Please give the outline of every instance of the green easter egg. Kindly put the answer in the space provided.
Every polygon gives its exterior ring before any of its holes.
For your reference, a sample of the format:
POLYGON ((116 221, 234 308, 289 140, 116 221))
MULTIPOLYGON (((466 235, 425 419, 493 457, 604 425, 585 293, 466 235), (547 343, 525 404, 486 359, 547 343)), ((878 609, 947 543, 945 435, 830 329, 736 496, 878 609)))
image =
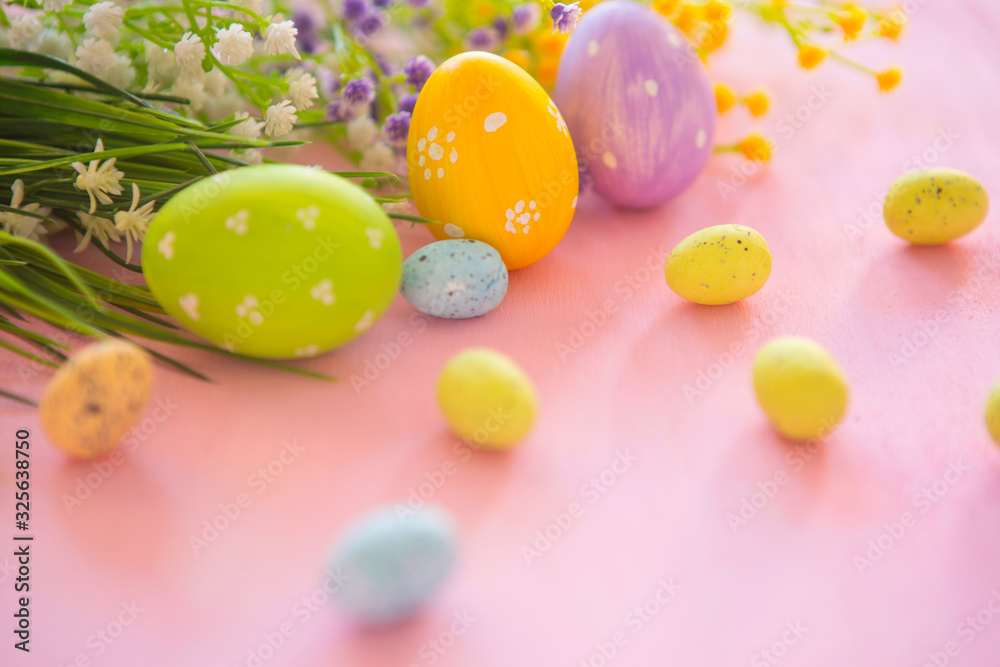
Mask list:
POLYGON ((288 165, 264 165, 231 170, 201 181, 174 196, 160 210, 149 227, 143 244, 142 263, 147 283, 165 310, 192 332, 228 350, 259 357, 284 358, 313 356, 344 344, 370 328, 391 304, 400 284, 402 261, 399 239, 387 215, 365 191, 346 180, 314 168, 288 165))

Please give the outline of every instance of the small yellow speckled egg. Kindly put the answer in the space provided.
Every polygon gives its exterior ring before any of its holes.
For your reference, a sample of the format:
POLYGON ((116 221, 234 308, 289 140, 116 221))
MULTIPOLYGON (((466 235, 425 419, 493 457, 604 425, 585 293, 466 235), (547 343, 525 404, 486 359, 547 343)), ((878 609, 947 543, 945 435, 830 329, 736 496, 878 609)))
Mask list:
POLYGON ((707 305, 720 305, 733 303, 756 293, 764 286, 770 274, 771 256, 767 243, 757 231, 745 226, 731 224, 710 227, 688 236, 672 250, 666 261, 665 274, 669 287, 680 296, 692 302, 707 305))
POLYGON ((485 242, 498 250, 509 271, 526 266, 547 255, 567 232, 577 204, 579 174, 574 147, 562 115, 542 87, 512 61, 484 52, 465 52, 442 63, 429 78, 416 103, 408 136, 407 159, 410 186, 419 215, 438 222, 425 226, 438 239, 467 238, 485 242))
POLYGON ((934 168, 905 174, 895 181, 889 190, 884 207, 884 217, 890 231, 904 240, 921 245, 933 245, 942 244, 966 235, 980 225, 989 213, 989 197, 983 186, 973 176, 961 171, 944 168, 934 168))
POLYGON ((467 348, 450 359, 440 377, 437 390, 438 402, 448 423, 457 434, 468 441, 484 448, 501 449, 508 447, 523 439, 533 426, 538 408, 538 398, 533 384, 525 372, 510 358, 494 350, 486 348, 467 348))
POLYGON ((988 397, 985 410, 986 424, 991 437, 1000 446, 1000 383, 992 391, 988 397))
POLYGON ((87 459, 100 457, 116 447, 122 437, 141 415, 146 407, 152 381, 152 368, 147 354, 135 345, 119 340, 108 340, 86 346, 57 371, 43 393, 39 406, 39 423, 52 443, 71 456, 87 459))
POLYGON ((786 437, 797 440, 806 440, 823 436, 837 425, 845 412, 848 400, 847 380, 836 360, 820 345, 814 341, 803 337, 789 336, 773 339, 760 349, 755 359, 753 371, 753 383, 758 402, 777 430, 786 437))

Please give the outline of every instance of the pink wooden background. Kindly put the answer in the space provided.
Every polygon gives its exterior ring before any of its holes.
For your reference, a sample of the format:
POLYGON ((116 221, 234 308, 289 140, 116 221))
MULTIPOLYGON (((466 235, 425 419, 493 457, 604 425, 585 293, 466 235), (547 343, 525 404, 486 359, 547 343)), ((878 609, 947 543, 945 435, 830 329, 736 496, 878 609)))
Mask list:
MULTIPOLYGON (((509 667, 513 665, 839 666, 995 665, 1000 653, 1000 453, 983 428, 983 400, 1000 375, 1000 226, 995 212, 975 234, 944 248, 910 248, 891 235, 877 217, 881 195, 892 179, 918 162, 970 170, 1000 202, 1000 6, 993 0, 907 0, 913 28, 900 47, 864 46, 858 53, 880 67, 899 62, 907 69, 903 87, 891 96, 878 96, 874 81, 830 63, 805 74, 783 34, 740 28, 712 73, 743 91, 764 83, 774 91, 775 110, 759 125, 779 142, 773 164, 744 180, 735 159, 716 158, 691 190, 660 211, 619 213, 592 196, 584 197, 568 236, 548 259, 512 275, 507 299, 492 315, 470 322, 425 321, 401 297, 368 336, 306 365, 344 378, 333 386, 191 352, 180 355, 215 378, 206 385, 162 369, 147 429, 102 476, 92 464, 70 462, 46 444, 31 410, 0 402, 2 543, 13 533, 13 432, 23 426, 33 433, 33 651, 27 659, 12 650, 13 548, 0 547, 0 664, 135 666, 509 667), (406 499, 415 489, 454 513, 461 532, 461 564, 439 598, 412 621, 380 631, 355 628, 320 594, 327 547, 349 521, 373 507, 406 499), (537 428, 518 450, 502 455, 471 454, 455 444, 436 410, 433 387, 446 358, 467 345, 490 345, 516 358, 536 381, 543 405, 537 428), (754 352, 769 337, 793 333, 815 337, 839 359, 851 381, 852 399, 844 425, 819 452, 804 451, 774 435, 755 403, 749 377, 754 352), (774 255, 774 272, 762 293, 731 307, 705 308, 681 302, 663 282, 663 257, 676 242, 697 229, 722 222, 750 225, 765 235, 774 255), (243 493, 250 502, 208 547, 195 554, 188 539, 243 493), (370 385, 355 389, 349 380, 371 364, 370 385), (283 456, 284 441, 303 449, 283 456), (255 472, 271 465, 270 483, 255 472), (719 183, 737 186, 723 198, 719 183)), ((1 355, 0 383, 37 397, 46 377, 23 379, 20 360, 1 355)), ((739 112, 722 120, 723 140, 740 138, 751 126, 739 112)), ((403 230, 407 254, 431 239, 422 229, 403 230)), ((334 164, 316 148, 293 159, 334 164)))

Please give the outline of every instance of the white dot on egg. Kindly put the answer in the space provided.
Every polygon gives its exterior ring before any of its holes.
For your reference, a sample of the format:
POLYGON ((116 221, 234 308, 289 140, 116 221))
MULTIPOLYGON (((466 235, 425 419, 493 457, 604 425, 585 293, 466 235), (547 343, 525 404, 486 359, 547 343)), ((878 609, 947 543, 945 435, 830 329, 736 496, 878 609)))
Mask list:
POLYGON ((602 156, 602 161, 608 168, 613 169, 617 169, 617 159, 613 153, 609 152, 605 152, 602 156))
POLYGON ((443 178, 444 174, 444 172, 443 168, 439 168, 437 171, 437 176, 439 179, 443 178))
POLYGON ((588 49, 588 54, 592 57, 598 53, 600 46, 597 41, 591 40, 588 44, 587 51, 588 49))
POLYGON ((574 209, 577 207, 578 200, 578 196, 575 196, 573 201, 571 205, 571 208, 574 209))
POLYGON ((450 143, 454 140, 456 135, 454 131, 450 131, 446 138, 446 142, 450 143))
POLYGON ((428 141, 434 141, 438 134, 438 128, 435 126, 428 131, 427 138, 428 141))
POLYGON ((453 164, 457 162, 458 156, 457 151, 453 148, 451 152, 449 157, 451 162, 453 164))
POLYGON ((431 170, 427 167, 424 172, 425 181, 426 180, 430 180, 431 176, 431 170))
POLYGON ((672 32, 668 34, 668 40, 673 47, 678 48, 682 45, 680 38, 672 32))
POLYGON ((450 237, 455 238, 461 238, 465 236, 464 230, 453 224, 449 223, 444 225, 443 229, 446 234, 450 237))
POLYGON ((489 133, 495 132, 507 122, 507 116, 502 112, 496 112, 487 116, 484 122, 484 130, 489 133))
POLYGON ((704 129, 700 129, 697 134, 695 139, 696 145, 699 149, 704 147, 708 138, 704 129))
POLYGON ((444 155, 444 149, 439 144, 435 143, 431 143, 428 149, 428 153, 432 160, 439 161, 444 155))
POLYGON ((426 157, 424 155, 420 155, 418 161, 418 166, 424 167, 426 161, 426 157))
POLYGON ((423 138, 421 138, 418 142, 417 147, 418 151, 423 151, 425 148, 427 144, 427 140, 423 138))
POLYGON ((538 221, 540 217, 540 213, 536 212, 533 217, 532 220, 534 221, 538 221))
POLYGON ((645 88, 649 95, 655 97, 658 93, 658 83, 652 79, 648 79, 645 83, 645 88))

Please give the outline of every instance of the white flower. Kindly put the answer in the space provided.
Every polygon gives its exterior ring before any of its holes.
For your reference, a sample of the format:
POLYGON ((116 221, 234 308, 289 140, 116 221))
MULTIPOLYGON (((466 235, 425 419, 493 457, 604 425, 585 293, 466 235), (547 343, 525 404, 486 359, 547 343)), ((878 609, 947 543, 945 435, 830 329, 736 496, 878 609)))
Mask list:
POLYGON ((119 88, 126 88, 130 86, 134 79, 136 74, 135 70, 131 65, 131 59, 127 54, 116 54, 102 77, 108 83, 119 88))
POLYGON ((265 40, 264 45, 266 52, 270 55, 284 54, 289 51, 295 58, 301 59, 295 47, 296 36, 298 31, 291 20, 287 20, 270 24, 264 31, 264 36, 265 40))
POLYGON ((113 63, 115 55, 113 46, 108 41, 101 39, 88 38, 76 49, 77 67, 95 76, 102 77, 113 63))
POLYGON ((175 56, 172 50, 161 47, 150 42, 146 45, 145 58, 148 68, 148 72, 150 79, 160 82, 164 82, 172 80, 175 75, 175 56))
MULTIPOLYGON (((13 235, 39 241, 41 235, 48 232, 42 224, 42 218, 5 211, 0 211, 0 224, 4 231, 13 235)), ((22 179, 16 179, 11 186, 12 194, 9 207, 31 213, 47 216, 52 210, 37 203, 32 203, 22 207, 24 192, 24 185, 22 179)))
MULTIPOLYGON (((85 169, 83 162, 74 162, 70 164, 79 174, 75 181, 74 185, 77 189, 86 191, 90 198, 91 205, 89 213, 93 214, 96 210, 98 200, 103 204, 111 204, 112 200, 107 193, 118 195, 122 192, 119 182, 124 173, 114 168, 116 158, 112 158, 103 163, 98 159, 91 160, 85 169)), ((102 140, 98 139, 93 152, 104 152, 102 140)))
POLYGON ((44 10, 48 12, 60 12, 74 0, 44 0, 43 5, 44 10))
POLYGON ((234 157, 241 159, 252 165, 258 165, 262 163, 263 157, 262 153, 257 149, 252 148, 239 152, 235 152, 234 157))
POLYGON ((140 196, 139 186, 133 182, 132 187, 133 196, 130 208, 126 211, 120 211, 114 214, 115 229, 124 235, 127 245, 126 263, 130 262, 133 251, 133 242, 142 240, 154 215, 152 209, 156 201, 149 201, 140 208, 136 209, 140 196))
POLYGON ((22 14, 11 19, 10 26, 7 35, 9 41, 12 48, 23 50, 33 50, 31 48, 42 32, 42 26, 40 22, 34 15, 26 14, 22 14))
POLYGON ((368 115, 357 117, 346 125, 347 135, 347 140, 350 147, 355 150, 361 150, 371 145, 379 133, 378 126, 368 115))
POLYGON ((103 1, 92 5, 84 15, 83 20, 87 30, 95 33, 101 37, 108 37, 115 34, 123 21, 124 15, 124 9, 113 2, 103 1))
POLYGON ((80 221, 86 232, 73 252, 78 253, 84 250, 89 244, 91 239, 95 237, 100 240, 105 248, 108 248, 111 240, 118 242, 121 240, 112 220, 99 216, 77 211, 76 214, 80 221))
POLYGON ((319 97, 317 90, 317 82, 313 75, 300 68, 295 68, 290 71, 286 81, 289 85, 289 97, 298 110, 302 110, 310 108, 314 105, 313 100, 319 97))
POLYGON ((42 34, 38 50, 40 54, 53 56, 68 61, 73 53, 73 44, 68 35, 61 31, 50 29, 45 29, 42 34))
POLYGON ((206 54, 206 49, 199 36, 187 31, 174 47, 174 55, 182 73, 189 79, 200 82, 204 79, 204 72, 202 68, 202 62, 206 54))
POLYGON ((223 63, 229 65, 239 65, 252 56, 254 51, 252 35, 244 30, 242 25, 238 23, 232 23, 228 28, 216 30, 217 42, 215 46, 215 55, 223 63))
POLYGON ((236 136, 245 138, 256 139, 260 137, 262 127, 265 123, 257 121, 246 112, 242 111, 235 114, 235 119, 246 119, 240 123, 230 128, 230 134, 236 136))
POLYGON ((283 100, 282 102, 268 107, 265 113, 265 125, 264 130, 265 134, 275 137, 279 137, 289 133, 297 122, 296 109, 289 100, 283 100))
POLYGON ((208 94, 214 97, 220 97, 226 93, 230 83, 230 80, 220 69, 214 68, 206 74, 205 83, 205 89, 208 94))
POLYGON ((382 141, 379 141, 364 151, 362 159, 359 166, 362 171, 381 171, 390 172, 395 165, 395 154, 391 147, 382 141))
POLYGON ((203 83, 187 80, 181 80, 174 83, 172 90, 172 94, 178 97, 185 98, 189 101, 191 110, 198 111, 204 106, 206 99, 206 95, 203 83))

